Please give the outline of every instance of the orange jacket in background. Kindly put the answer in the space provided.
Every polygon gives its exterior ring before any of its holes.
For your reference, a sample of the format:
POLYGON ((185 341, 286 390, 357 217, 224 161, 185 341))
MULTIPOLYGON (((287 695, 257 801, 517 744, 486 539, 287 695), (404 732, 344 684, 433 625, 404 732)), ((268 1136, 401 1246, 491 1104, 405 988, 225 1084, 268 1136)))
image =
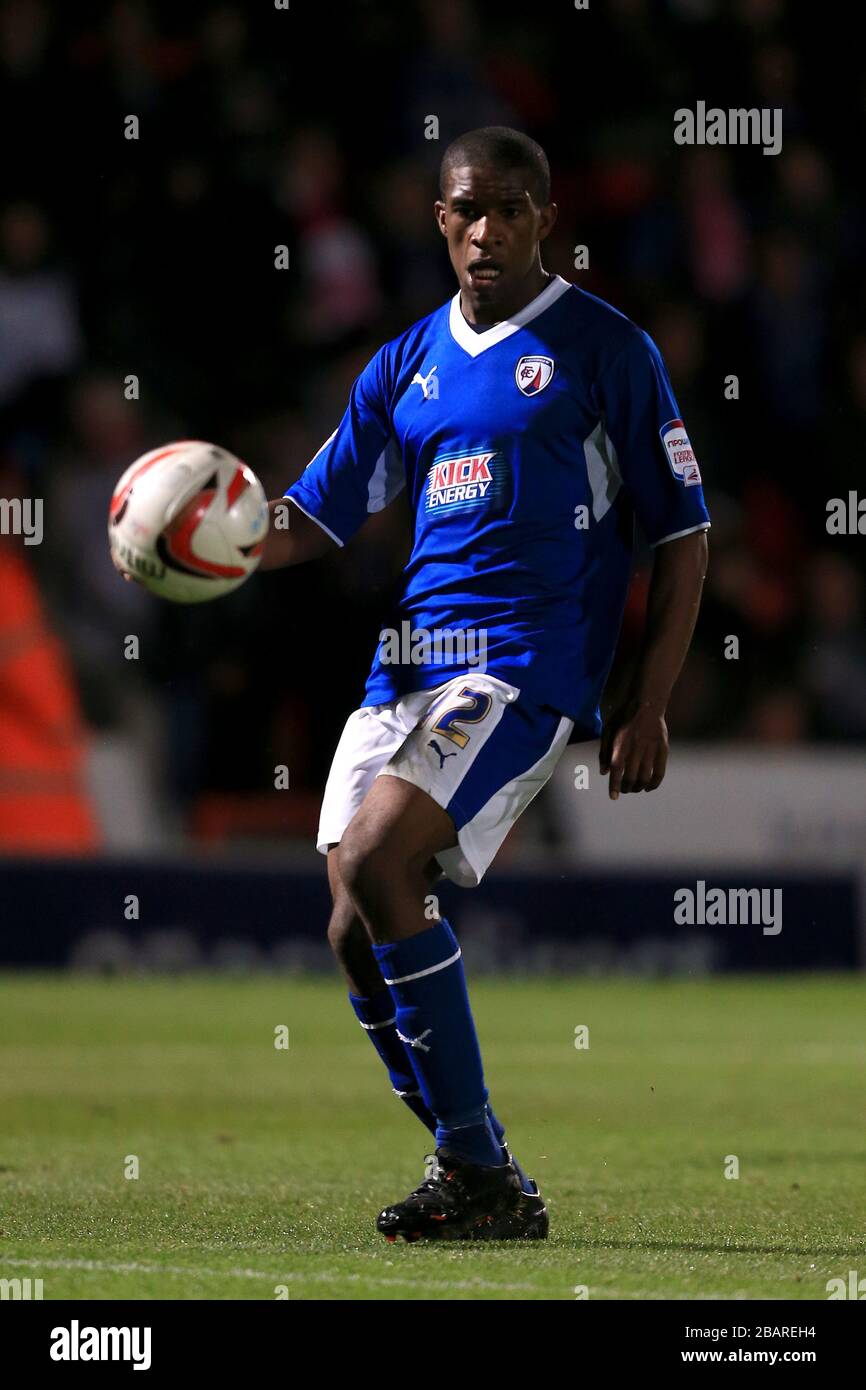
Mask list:
POLYGON ((49 630, 32 572, 20 542, 9 543, 0 537, 0 854, 25 852, 71 854, 86 853, 100 848, 101 839, 84 780, 86 730, 80 715, 77 694, 62 645, 49 630))

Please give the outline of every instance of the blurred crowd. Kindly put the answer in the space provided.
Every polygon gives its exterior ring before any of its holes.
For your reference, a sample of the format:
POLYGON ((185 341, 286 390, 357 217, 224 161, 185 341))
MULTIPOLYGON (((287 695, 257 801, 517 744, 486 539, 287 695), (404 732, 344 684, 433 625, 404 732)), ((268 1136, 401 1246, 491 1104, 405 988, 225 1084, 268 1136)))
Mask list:
MULTIPOLYGON (((379 345, 452 295, 453 277, 431 214, 443 146, 463 130, 496 122, 528 130, 549 152, 559 217, 544 265, 613 303, 651 333, 663 351, 701 466, 713 521, 710 570, 699 630, 670 714, 673 737, 782 743, 866 740, 866 540, 826 534, 826 501, 858 487, 866 400, 866 286, 861 156, 866 115, 866 58, 810 8, 768 0, 608 0, 581 11, 563 3, 526 6, 455 0, 338 5, 173 4, 142 0, 60 7, 38 0, 0 3, 0 72, 7 167, 0 224, 0 492, 45 498, 45 542, 27 550, 54 627, 69 651, 86 722, 93 730, 156 727, 169 796, 185 815, 204 793, 263 791, 284 762, 297 789, 320 787, 342 720, 358 703, 380 623, 406 558, 407 516, 401 500, 372 520, 344 553, 295 571, 260 576, 217 605, 174 609, 119 581, 106 556, 107 503, 116 478, 140 452, 175 437, 214 439, 255 467, 271 496, 284 492, 338 421, 353 378, 379 345), (783 108, 783 151, 674 145, 673 111, 696 104, 783 108), (123 660, 123 636, 140 634, 140 660, 123 660), (289 270, 274 269, 277 245, 289 247, 289 270), (589 268, 574 269, 575 246, 588 246, 589 268), (123 138, 128 115, 138 116, 138 139, 123 138), (739 637, 738 659, 725 657, 728 636, 739 637)), ((646 554, 637 566, 610 694, 628 678, 646 593, 646 554)))

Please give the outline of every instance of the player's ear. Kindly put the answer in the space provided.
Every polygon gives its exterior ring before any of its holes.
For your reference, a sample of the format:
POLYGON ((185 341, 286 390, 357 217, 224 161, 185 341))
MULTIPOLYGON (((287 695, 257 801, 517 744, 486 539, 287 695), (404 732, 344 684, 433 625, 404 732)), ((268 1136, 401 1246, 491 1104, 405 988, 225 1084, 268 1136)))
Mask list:
POLYGON ((538 235, 540 240, 544 240, 550 234, 556 221, 558 213, 558 206, 552 202, 542 208, 540 214, 540 222, 538 235))
POLYGON ((437 200, 434 204, 434 214, 438 228, 443 235, 447 235, 445 219, 446 206, 444 202, 437 200))

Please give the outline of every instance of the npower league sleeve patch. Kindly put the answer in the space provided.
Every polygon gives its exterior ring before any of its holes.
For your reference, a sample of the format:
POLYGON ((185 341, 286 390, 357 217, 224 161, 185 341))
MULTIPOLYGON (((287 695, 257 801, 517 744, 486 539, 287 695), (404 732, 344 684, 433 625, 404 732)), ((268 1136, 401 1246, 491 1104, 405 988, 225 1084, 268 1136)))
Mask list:
POLYGON ((674 419, 661 426, 660 436, 674 475, 687 487, 701 484, 701 477, 697 462, 686 429, 681 419, 674 419))

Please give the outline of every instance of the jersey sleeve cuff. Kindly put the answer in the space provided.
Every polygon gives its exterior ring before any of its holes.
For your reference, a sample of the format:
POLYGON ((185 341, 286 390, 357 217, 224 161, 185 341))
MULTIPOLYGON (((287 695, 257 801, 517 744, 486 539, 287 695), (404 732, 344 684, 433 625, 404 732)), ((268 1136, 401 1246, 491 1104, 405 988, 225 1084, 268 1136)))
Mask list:
POLYGON ((710 521, 703 521, 691 527, 668 534, 658 540, 650 542, 650 547, 654 548, 667 542, 701 531, 705 531, 710 529, 711 525, 710 521))
POLYGON ((283 495, 292 503, 306 516, 320 527, 340 548, 344 548, 344 541, 333 531, 317 516, 302 505, 295 494, 291 492, 288 492, 283 495))

